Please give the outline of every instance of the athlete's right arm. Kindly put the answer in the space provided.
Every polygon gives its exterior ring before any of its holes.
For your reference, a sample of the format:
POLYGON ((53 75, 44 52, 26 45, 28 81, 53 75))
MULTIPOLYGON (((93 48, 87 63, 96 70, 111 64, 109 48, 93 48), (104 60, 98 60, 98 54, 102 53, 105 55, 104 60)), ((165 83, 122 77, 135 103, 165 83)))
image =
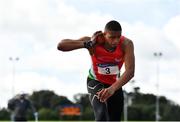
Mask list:
POLYGON ((57 49, 61 51, 69 51, 82 48, 85 48, 85 42, 91 40, 91 37, 85 36, 83 37, 82 37, 76 40, 74 39, 65 39, 61 40, 58 44, 57 49))

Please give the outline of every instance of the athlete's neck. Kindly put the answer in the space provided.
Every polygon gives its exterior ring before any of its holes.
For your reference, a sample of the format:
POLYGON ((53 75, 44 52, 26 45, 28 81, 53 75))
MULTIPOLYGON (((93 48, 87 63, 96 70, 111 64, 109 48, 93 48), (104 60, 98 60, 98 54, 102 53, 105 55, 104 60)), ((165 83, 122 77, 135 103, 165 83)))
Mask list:
POLYGON ((105 42, 104 47, 108 52, 114 52, 116 48, 117 47, 113 47, 106 43, 105 42))

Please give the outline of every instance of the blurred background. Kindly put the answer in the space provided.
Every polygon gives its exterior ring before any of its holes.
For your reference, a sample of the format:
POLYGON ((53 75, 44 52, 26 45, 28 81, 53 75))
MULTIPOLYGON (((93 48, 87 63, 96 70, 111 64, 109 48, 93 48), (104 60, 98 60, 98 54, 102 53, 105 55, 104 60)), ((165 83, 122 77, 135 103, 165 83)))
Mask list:
MULTIPOLYGON (((103 30, 106 23, 113 19, 118 21, 122 24, 123 35, 131 39, 134 43, 135 49, 136 65, 135 76, 129 83, 124 86, 125 95, 133 96, 130 105, 133 105, 133 99, 135 100, 137 93, 141 96, 146 95, 153 100, 149 103, 141 102, 145 104, 152 104, 151 112, 152 118, 147 120, 153 120, 161 116, 161 120, 167 120, 167 118, 162 119, 162 111, 171 112, 163 109, 165 105, 161 107, 162 99, 158 96, 163 96, 164 103, 180 107, 180 86, 179 82, 180 68, 180 33, 180 0, 125 0, 69 0, 0 0, 0 86, 0 110, 6 110, 7 106, 7 101, 17 94, 24 92, 33 96, 36 92, 47 91, 51 91, 58 96, 63 96, 73 103, 78 103, 73 95, 82 94, 86 96, 86 79, 91 63, 90 58, 86 49, 80 49, 75 51, 64 53, 57 50, 57 45, 60 40, 64 38, 71 38, 76 39, 84 35, 91 36, 96 30, 103 30)), ((137 107, 138 101, 134 101, 133 110, 137 107)), ((92 120, 93 116, 91 111, 88 120, 92 120)), ((170 120, 180 120, 175 116, 170 120)), ((137 117, 131 120, 142 119, 137 117)), ((127 115, 123 117, 127 120, 127 115)), ((143 96, 141 99, 145 99, 143 96)), ((164 116, 167 116, 164 112, 164 116)))

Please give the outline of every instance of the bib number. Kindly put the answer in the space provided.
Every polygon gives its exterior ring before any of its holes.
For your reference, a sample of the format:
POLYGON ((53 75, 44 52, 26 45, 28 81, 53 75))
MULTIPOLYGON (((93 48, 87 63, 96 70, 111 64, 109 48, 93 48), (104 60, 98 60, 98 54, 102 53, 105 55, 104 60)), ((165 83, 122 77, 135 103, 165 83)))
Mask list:
POLYGON ((99 64, 98 67, 98 72, 99 74, 108 75, 117 75, 119 73, 119 69, 118 66, 113 64, 114 65, 110 64, 104 64, 106 65, 99 64))

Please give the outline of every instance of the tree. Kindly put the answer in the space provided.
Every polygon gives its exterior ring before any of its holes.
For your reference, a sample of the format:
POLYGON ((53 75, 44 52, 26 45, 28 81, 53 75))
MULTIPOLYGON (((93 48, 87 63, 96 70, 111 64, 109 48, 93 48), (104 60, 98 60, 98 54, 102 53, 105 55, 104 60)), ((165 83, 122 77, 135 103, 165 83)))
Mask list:
POLYGON ((10 114, 6 108, 2 108, 0 111, 0 120, 9 120, 10 118, 10 114))
POLYGON ((54 109, 58 106, 64 104, 72 104, 72 102, 71 101, 67 99, 68 98, 64 96, 60 96, 56 95, 53 91, 44 90, 40 90, 42 91, 37 91, 33 92, 33 93, 30 98, 33 102, 36 108, 40 109, 41 108, 47 108, 54 109))
POLYGON ((33 92, 33 93, 30 98, 33 102, 35 106, 38 110, 39 114, 39 119, 42 120, 59 120, 59 107, 60 105, 69 104, 73 104, 73 102, 71 102, 71 101, 66 98, 68 97, 63 96, 59 96, 52 91, 46 90, 40 90, 42 91, 37 91, 33 92))
MULTIPOLYGON (((89 95, 87 94, 78 94, 74 95, 75 103, 74 103, 68 99, 64 96, 60 96, 56 94, 52 91, 46 90, 43 90, 39 91, 35 91, 31 96, 30 94, 30 99, 33 103, 37 109, 39 114, 39 120, 94 120, 94 114, 89 99, 89 95), (72 104, 77 104, 81 106, 82 106, 82 116, 65 116, 61 117, 59 113, 59 107, 62 105, 69 105, 72 104)), ((132 96, 132 103, 128 108, 128 120, 135 121, 154 121, 155 119, 155 104, 156 96, 152 94, 146 94, 142 93, 138 90, 129 93, 127 92, 128 96, 132 96)), ((160 113, 161 119, 159 120, 166 121, 180 121, 180 115, 179 117, 180 110, 180 106, 175 103, 174 102, 169 100, 165 97, 163 96, 159 96, 160 109, 160 113)), ((0 111, 0 120, 8 120, 10 119, 10 115, 7 109, 3 107, 0 111)), ((34 119, 31 112, 30 114, 29 112, 28 117, 29 121, 34 119)))
POLYGON ((43 108, 39 110, 39 116, 40 120, 59 120, 59 116, 57 115, 59 115, 57 110, 53 110, 48 108, 43 108))

